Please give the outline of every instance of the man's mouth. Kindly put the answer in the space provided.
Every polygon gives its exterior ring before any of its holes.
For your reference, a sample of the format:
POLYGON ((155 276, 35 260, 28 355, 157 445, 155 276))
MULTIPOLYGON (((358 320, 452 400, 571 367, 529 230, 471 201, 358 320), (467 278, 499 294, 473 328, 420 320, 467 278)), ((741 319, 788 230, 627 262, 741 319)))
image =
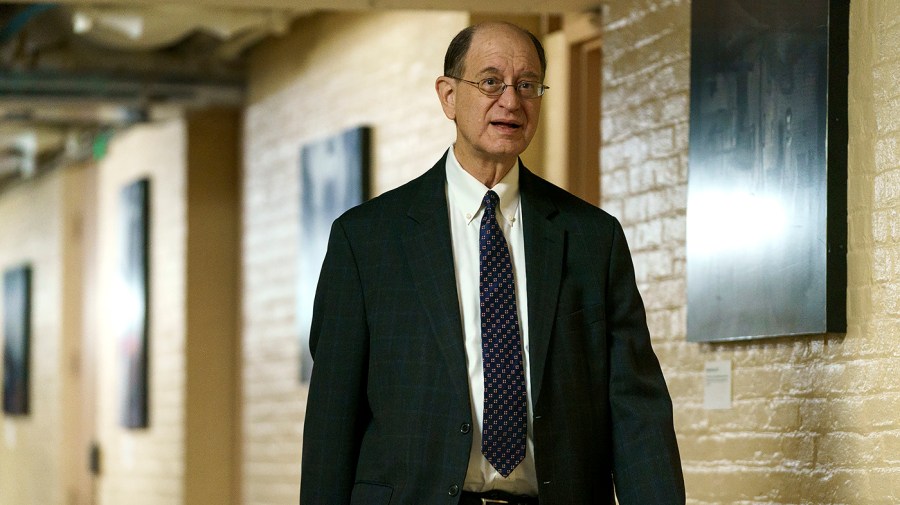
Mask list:
POLYGON ((489 123, 493 126, 512 129, 516 129, 521 128, 521 125, 515 122, 507 121, 492 121, 489 123))

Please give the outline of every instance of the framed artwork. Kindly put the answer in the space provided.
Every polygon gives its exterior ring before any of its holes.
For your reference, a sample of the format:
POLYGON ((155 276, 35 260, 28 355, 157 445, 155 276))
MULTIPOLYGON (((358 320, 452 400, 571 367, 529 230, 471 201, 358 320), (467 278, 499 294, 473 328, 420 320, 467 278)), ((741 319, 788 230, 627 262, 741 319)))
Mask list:
POLYGON ((312 311, 317 282, 326 251, 331 227, 334 220, 347 210, 363 202, 368 196, 368 179, 370 167, 370 141, 371 131, 369 127, 356 127, 329 137, 310 142, 300 147, 299 185, 300 189, 299 208, 299 254, 297 310, 300 340, 300 353, 299 376, 302 383, 309 380, 312 368, 312 359, 309 349, 309 333, 312 317, 312 311))
POLYGON ((148 385, 149 271, 148 257, 149 237, 149 180, 143 179, 130 184, 122 189, 120 196, 120 249, 117 300, 119 306, 117 315, 120 319, 119 338, 121 384, 120 422, 123 427, 131 429, 146 428, 149 424, 148 403, 149 389, 148 385))
POLYGON ((690 140, 687 221, 687 340, 707 341, 846 332, 847 154, 847 78, 849 2, 832 0, 693 0, 692 5, 690 140))
POLYGON ((3 276, 3 306, 4 310, 3 337, 3 410, 8 415, 25 415, 29 414, 30 384, 31 275, 31 266, 26 265, 6 270, 3 276))

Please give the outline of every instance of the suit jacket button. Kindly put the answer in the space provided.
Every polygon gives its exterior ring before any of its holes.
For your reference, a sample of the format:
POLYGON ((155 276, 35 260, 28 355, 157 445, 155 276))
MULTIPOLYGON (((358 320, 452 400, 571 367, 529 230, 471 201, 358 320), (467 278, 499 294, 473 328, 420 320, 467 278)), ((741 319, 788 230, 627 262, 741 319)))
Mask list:
POLYGON ((451 485, 448 489, 448 495, 451 496, 456 496, 459 492, 459 486, 454 484, 455 485, 451 485))
POLYGON ((462 423, 459 430, 461 434, 468 434, 471 430, 471 424, 469 423, 462 423))

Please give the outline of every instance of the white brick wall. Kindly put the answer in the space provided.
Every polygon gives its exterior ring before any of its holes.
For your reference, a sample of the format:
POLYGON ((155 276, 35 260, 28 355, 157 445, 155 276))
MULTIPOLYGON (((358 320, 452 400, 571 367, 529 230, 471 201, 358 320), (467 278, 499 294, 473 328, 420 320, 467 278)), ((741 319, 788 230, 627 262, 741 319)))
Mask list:
MULTIPOLYGON (((61 503, 64 495, 61 471, 63 453, 61 449, 62 422, 61 401, 62 378, 60 374, 62 359, 62 245, 64 229, 62 221, 62 197, 65 186, 65 174, 55 173, 47 176, 26 181, 3 193, 0 199, 0 275, 8 269, 28 262, 32 267, 30 377, 30 413, 26 416, 8 416, 0 412, 0 500, 4 504, 61 503)), ((4 311, 0 289, 0 313, 4 311)))
POLYGON ((166 122, 137 126, 113 138, 107 156, 99 163, 98 248, 99 304, 97 345, 100 353, 98 377, 99 406, 97 420, 103 454, 103 477, 99 480, 98 501, 99 505, 173 505, 182 502, 184 467, 184 391, 185 383, 184 356, 186 199, 185 195, 186 155, 185 125, 180 119, 166 122), (150 178, 150 260, 149 405, 150 427, 142 430, 125 430, 119 426, 121 383, 119 334, 116 323, 115 285, 118 268, 120 191, 125 185, 144 177, 150 178))
POLYGON ((889 1, 852 3, 851 38, 849 208, 849 328, 846 336, 823 336, 718 344, 689 344, 685 342, 685 223, 687 167, 690 7, 689 1, 610 2, 604 37, 603 144, 602 153, 604 206, 622 219, 630 243, 654 341, 673 395, 677 429, 685 468, 689 503, 697 505, 810 503, 893 504, 900 493, 900 472, 896 465, 900 446, 900 392, 895 379, 900 366, 900 358, 895 349, 900 330, 900 275, 900 227, 900 176, 898 105, 900 101, 900 53, 893 41, 900 35, 900 5, 889 1), (702 369, 706 359, 732 359, 734 408, 722 411, 703 411, 702 369))
MULTIPOLYGON (((605 9, 602 174, 604 208, 621 218, 633 250, 639 284, 647 302, 649 326, 672 393, 691 505, 810 503, 888 505, 900 495, 900 388, 895 380, 900 369, 900 148, 900 50, 900 4, 890 0, 852 2, 850 58, 849 241, 848 334, 719 344, 685 343, 685 228, 687 168, 690 8, 688 0, 612 0, 605 9), (734 409, 703 411, 702 365, 709 359, 731 359, 734 367, 734 409)), ((251 57, 250 97, 244 136, 242 272, 242 330, 241 505, 297 503, 305 391, 297 382, 296 269, 298 254, 298 155, 302 143, 363 123, 374 127, 372 194, 378 194, 426 170, 453 138, 452 124, 443 117, 432 88, 448 41, 469 19, 461 13, 388 11, 366 14, 319 15, 303 19, 290 36, 263 45, 251 57)), ((183 501, 184 478, 185 144, 185 124, 175 121, 141 126, 116 137, 98 171, 97 346, 100 351, 98 429, 104 450, 104 477, 99 481, 98 504, 177 505, 183 501), (151 329, 151 429, 131 433, 118 427, 118 362, 111 286, 115 273, 120 187, 146 174, 152 180, 151 329)), ((36 265, 34 347, 34 415, 21 421, 4 418, 0 453, 0 502, 65 504, 60 398, 64 364, 60 354, 61 310, 63 237, 71 231, 59 216, 66 178, 51 174, 0 193, 0 268, 29 259, 36 265)))

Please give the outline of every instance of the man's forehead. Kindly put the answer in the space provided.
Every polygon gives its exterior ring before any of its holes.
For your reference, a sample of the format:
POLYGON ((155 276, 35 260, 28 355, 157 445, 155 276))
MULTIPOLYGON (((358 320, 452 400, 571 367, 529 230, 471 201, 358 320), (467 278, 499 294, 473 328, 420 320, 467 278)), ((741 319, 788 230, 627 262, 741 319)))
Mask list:
POLYGON ((493 25, 481 28, 475 33, 466 58, 467 65, 480 74, 491 73, 501 71, 497 64, 511 62, 518 67, 524 67, 522 74, 527 75, 539 76, 540 61, 534 44, 527 34, 517 29, 504 25, 493 25))

